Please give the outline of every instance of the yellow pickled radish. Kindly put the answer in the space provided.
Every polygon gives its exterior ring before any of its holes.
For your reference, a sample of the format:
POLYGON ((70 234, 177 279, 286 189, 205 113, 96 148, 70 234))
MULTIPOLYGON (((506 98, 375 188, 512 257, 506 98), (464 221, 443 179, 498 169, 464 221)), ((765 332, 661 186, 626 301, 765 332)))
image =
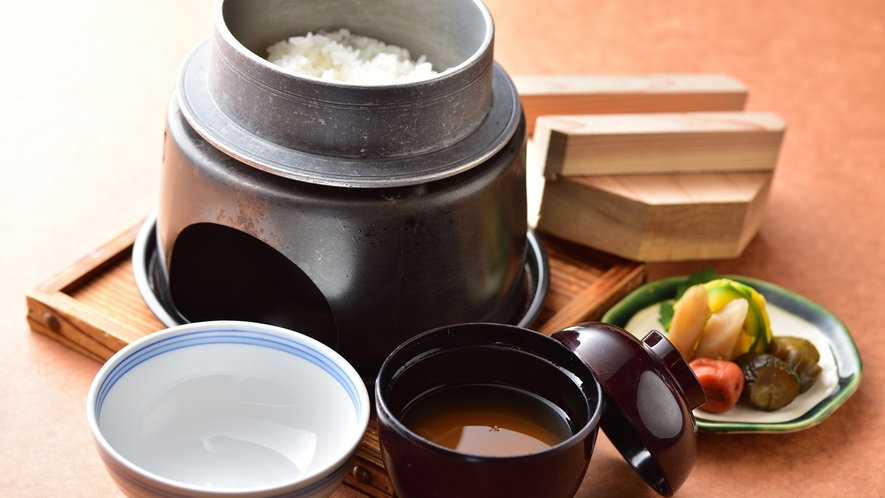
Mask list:
POLYGON ((692 360, 695 346, 702 333, 709 311, 707 300, 707 293, 702 283, 688 288, 680 299, 674 306, 674 312, 667 338, 688 362, 692 360))
POLYGON ((736 343, 741 335, 749 308, 748 299, 738 298, 729 302, 720 310, 710 315, 707 321, 694 353, 695 358, 709 358, 721 360, 732 360, 736 343))

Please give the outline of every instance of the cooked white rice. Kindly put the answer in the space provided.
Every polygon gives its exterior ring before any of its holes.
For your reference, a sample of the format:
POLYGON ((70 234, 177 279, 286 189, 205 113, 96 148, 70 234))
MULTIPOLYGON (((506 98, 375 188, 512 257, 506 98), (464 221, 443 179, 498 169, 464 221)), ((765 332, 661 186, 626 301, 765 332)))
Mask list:
POLYGON ((319 31, 315 34, 309 33, 305 36, 296 36, 276 43, 268 48, 268 61, 294 72, 323 79, 365 85, 379 85, 426 80, 438 74, 424 55, 413 61, 407 49, 364 36, 352 34, 348 29, 343 28, 335 32, 319 31))

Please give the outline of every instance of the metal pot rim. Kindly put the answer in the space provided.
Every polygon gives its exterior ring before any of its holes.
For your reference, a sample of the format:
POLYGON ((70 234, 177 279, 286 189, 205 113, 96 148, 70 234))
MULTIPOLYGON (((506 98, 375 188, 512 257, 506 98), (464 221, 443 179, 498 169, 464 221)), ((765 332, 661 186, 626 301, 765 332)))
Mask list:
POLYGON ((191 52, 184 62, 179 74, 176 92, 185 119, 207 141, 231 157, 264 171, 290 179, 331 186, 366 188, 386 188, 421 184, 453 176, 481 164, 498 152, 512 137, 519 123, 522 110, 515 86, 500 66, 494 63, 492 104, 484 121, 468 136, 448 147, 418 155, 388 158, 348 158, 318 155, 290 148, 271 142, 244 129, 222 111, 210 96, 207 81, 209 52, 212 48, 211 41, 207 39, 191 52))
POLYGON ((253 63, 273 72, 317 82, 330 87, 340 87, 354 91, 375 91, 387 88, 393 88, 405 90, 433 84, 440 80, 452 78, 463 72, 487 56, 493 45, 494 35, 494 23, 490 12, 482 1, 474 0, 474 4, 481 15, 486 26, 486 30, 479 48, 468 58, 456 66, 451 67, 431 78, 414 82, 400 83, 385 85, 373 85, 369 87, 364 85, 340 81, 325 80, 307 75, 295 75, 255 54, 241 43, 232 33, 225 22, 224 9, 225 0, 217 0, 214 6, 213 19, 216 36, 220 37, 222 42, 234 48, 240 56, 245 57, 253 63))

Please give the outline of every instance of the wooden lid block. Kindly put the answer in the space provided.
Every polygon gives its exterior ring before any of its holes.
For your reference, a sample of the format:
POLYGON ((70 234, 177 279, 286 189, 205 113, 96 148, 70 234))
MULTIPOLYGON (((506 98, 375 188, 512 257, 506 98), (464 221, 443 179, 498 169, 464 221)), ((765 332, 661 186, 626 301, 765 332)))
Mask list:
POLYGON ((645 262, 734 258, 739 256, 762 224, 773 174, 772 172, 734 173, 577 177, 546 180, 537 230, 632 260, 645 262))
POLYGON ((726 75, 716 74, 655 74, 634 76, 602 75, 570 76, 512 76, 523 106, 527 122, 529 135, 533 134, 537 116, 550 115, 640 113, 671 112, 738 111, 743 110, 747 96, 747 88, 742 82, 726 75))
POLYGON ((556 116, 543 116, 538 118, 534 141, 540 155, 545 161, 544 175, 549 178, 560 176, 760 171, 774 171, 786 126, 781 118, 770 112, 693 112, 686 113, 624 114, 556 116))

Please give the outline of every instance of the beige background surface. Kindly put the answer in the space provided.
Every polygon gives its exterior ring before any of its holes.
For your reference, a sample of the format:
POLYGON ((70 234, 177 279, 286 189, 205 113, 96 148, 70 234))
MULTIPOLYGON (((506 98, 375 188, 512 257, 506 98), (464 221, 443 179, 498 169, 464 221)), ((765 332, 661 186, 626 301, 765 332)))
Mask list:
MULTIPOLYGON (((820 425, 799 433, 782 435, 701 435, 696 469, 677 496, 884 496, 885 488, 881 459, 885 451, 885 393, 883 387, 885 344, 880 338, 885 294, 885 91, 885 4, 880 0, 739 1, 701 0, 646 1, 632 0, 489 0, 497 28, 496 58, 510 74, 634 74, 720 71, 744 81, 751 91, 747 109, 773 111, 789 123, 762 230, 739 259, 711 262, 723 273, 737 273, 771 281, 820 303, 841 318, 853 334, 864 361, 864 379, 856 395, 820 425)), ((157 203, 164 112, 179 64, 190 49, 210 34, 212 0, 48 0, 41 2, 4 2, 0 14, 0 46, 3 50, 0 101, 0 379, 0 496, 120 496, 95 454, 84 416, 84 396, 99 365, 27 330, 25 292, 146 215, 157 203)), ((602 437, 580 496, 654 496, 602 437)), ((694 271, 710 262, 649 265, 651 279, 694 271)))

